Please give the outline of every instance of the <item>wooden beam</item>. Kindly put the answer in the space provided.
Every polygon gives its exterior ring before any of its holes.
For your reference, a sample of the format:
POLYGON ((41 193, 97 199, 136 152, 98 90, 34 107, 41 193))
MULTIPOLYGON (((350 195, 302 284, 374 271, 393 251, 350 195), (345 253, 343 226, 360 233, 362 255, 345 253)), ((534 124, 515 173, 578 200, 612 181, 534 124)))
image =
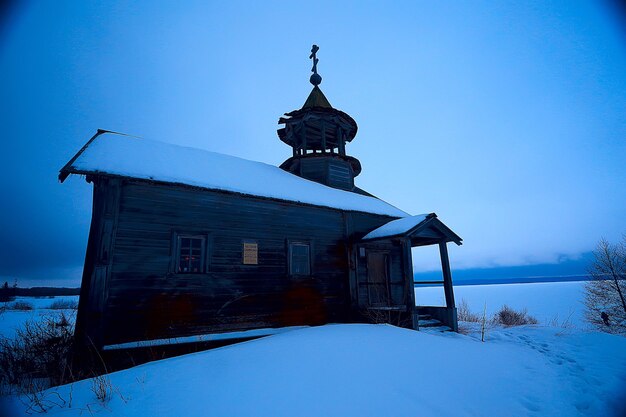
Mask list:
POLYGON ((58 177, 60 182, 63 183, 64 181, 70 174, 76 172, 71 169, 73 164, 78 158, 91 144, 98 136, 104 133, 113 133, 120 134, 118 133, 105 130, 101 129, 98 129, 95 135, 92 136, 89 140, 70 160, 60 171, 58 177))
POLYGON ((338 127, 337 130, 337 138, 339 146, 339 153, 341 156, 345 156, 345 143, 343 133, 340 127, 338 127))
POLYGON ((449 240, 455 242, 458 246, 462 245, 462 238, 461 238, 442 222, 438 219, 436 217, 433 221, 433 226, 441 233, 446 236, 449 240))
POLYGON ((452 281, 451 273, 447 248, 446 242, 440 242, 439 245, 442 267, 444 282, 444 288, 446 303, 447 308, 455 308, 455 304, 452 281))
MULTIPOLYGON (((351 306, 351 309, 358 310, 358 278, 357 274, 358 250, 357 245, 349 243, 346 245, 348 260, 348 268, 349 282, 351 306)), ((351 213, 347 212, 343 212, 342 215, 344 223, 344 230, 346 242, 349 242, 353 232, 353 217, 351 213)))
POLYGON ((404 239, 402 242, 403 251, 402 252, 402 261, 405 284, 407 307, 408 314, 410 314, 411 326, 414 330, 418 330, 419 326, 417 318, 416 309, 414 281, 412 263, 412 259, 411 244, 409 239, 404 239))

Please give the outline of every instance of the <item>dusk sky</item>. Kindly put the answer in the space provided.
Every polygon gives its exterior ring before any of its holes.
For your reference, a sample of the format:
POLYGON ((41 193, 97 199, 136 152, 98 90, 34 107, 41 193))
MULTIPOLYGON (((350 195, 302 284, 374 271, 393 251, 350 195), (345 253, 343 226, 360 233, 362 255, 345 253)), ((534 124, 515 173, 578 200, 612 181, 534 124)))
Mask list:
MULTIPOLYGON (((541 2, 417 2, 318 1, 314 2, 158 2, 35 1, 16 4, 0 24, 0 91, 2 138, 0 145, 0 278, 29 284, 79 285, 91 214, 91 185, 76 176, 60 185, 57 172, 99 128, 214 151, 278 165, 292 154, 276 135, 278 117, 302 106, 310 90, 310 47, 317 43, 322 90, 333 106, 350 114, 359 125, 358 134, 346 151, 360 160, 364 169, 356 185, 412 214, 434 212, 465 240, 463 246, 449 248, 453 270, 565 262, 585 256, 602 237, 615 241, 626 231, 626 30, 612 3, 568 1, 541 2)), ((414 250, 416 272, 438 268, 436 254, 428 250, 414 250)))

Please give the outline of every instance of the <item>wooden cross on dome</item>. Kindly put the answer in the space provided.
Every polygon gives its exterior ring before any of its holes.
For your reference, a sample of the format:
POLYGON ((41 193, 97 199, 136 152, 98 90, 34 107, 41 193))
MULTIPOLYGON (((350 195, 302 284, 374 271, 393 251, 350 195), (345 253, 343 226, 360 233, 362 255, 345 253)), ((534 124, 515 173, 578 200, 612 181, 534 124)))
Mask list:
POLYGON ((319 60, 316 56, 317 51, 320 50, 318 46, 314 44, 312 47, 310 56, 309 58, 313 60, 313 66, 311 71, 314 73, 310 76, 310 81, 314 86, 318 86, 321 82, 322 78, 317 72, 317 65, 319 61, 319 60))

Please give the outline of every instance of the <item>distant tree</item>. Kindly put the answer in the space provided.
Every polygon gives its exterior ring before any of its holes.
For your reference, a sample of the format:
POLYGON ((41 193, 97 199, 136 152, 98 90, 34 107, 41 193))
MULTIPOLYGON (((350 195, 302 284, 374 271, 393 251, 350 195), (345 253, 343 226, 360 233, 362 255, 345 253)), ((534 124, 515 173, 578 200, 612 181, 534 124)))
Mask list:
POLYGON ((15 298, 15 294, 16 292, 15 287, 11 287, 7 281, 6 280, 0 289, 0 302, 6 303, 7 302, 13 301, 15 298))
POLYGON ((589 274, 592 279, 585 284, 585 314, 587 321, 602 331, 619 334, 626 334, 626 234, 619 243, 613 244, 602 238, 593 253, 594 258, 589 268, 589 274))

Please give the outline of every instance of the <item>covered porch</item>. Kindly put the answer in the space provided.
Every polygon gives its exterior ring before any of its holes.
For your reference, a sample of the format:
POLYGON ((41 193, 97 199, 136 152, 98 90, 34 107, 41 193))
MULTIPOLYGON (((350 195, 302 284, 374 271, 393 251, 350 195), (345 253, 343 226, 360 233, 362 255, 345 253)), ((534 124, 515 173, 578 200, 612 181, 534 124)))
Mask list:
POLYGON ((363 237, 358 245, 359 257, 362 265, 357 271, 359 290, 367 293, 367 297, 359 296, 360 308, 367 316, 397 318, 397 323, 390 323, 419 330, 421 318, 425 324, 440 323, 454 331, 458 331, 457 316, 447 243, 452 242, 461 245, 462 239, 437 218, 436 214, 431 213, 394 220, 372 231, 363 237), (442 267, 442 279, 435 281, 423 281, 415 282, 413 278, 412 248, 437 244, 442 267), (416 306, 414 285, 442 285, 445 296, 445 306, 416 306))

